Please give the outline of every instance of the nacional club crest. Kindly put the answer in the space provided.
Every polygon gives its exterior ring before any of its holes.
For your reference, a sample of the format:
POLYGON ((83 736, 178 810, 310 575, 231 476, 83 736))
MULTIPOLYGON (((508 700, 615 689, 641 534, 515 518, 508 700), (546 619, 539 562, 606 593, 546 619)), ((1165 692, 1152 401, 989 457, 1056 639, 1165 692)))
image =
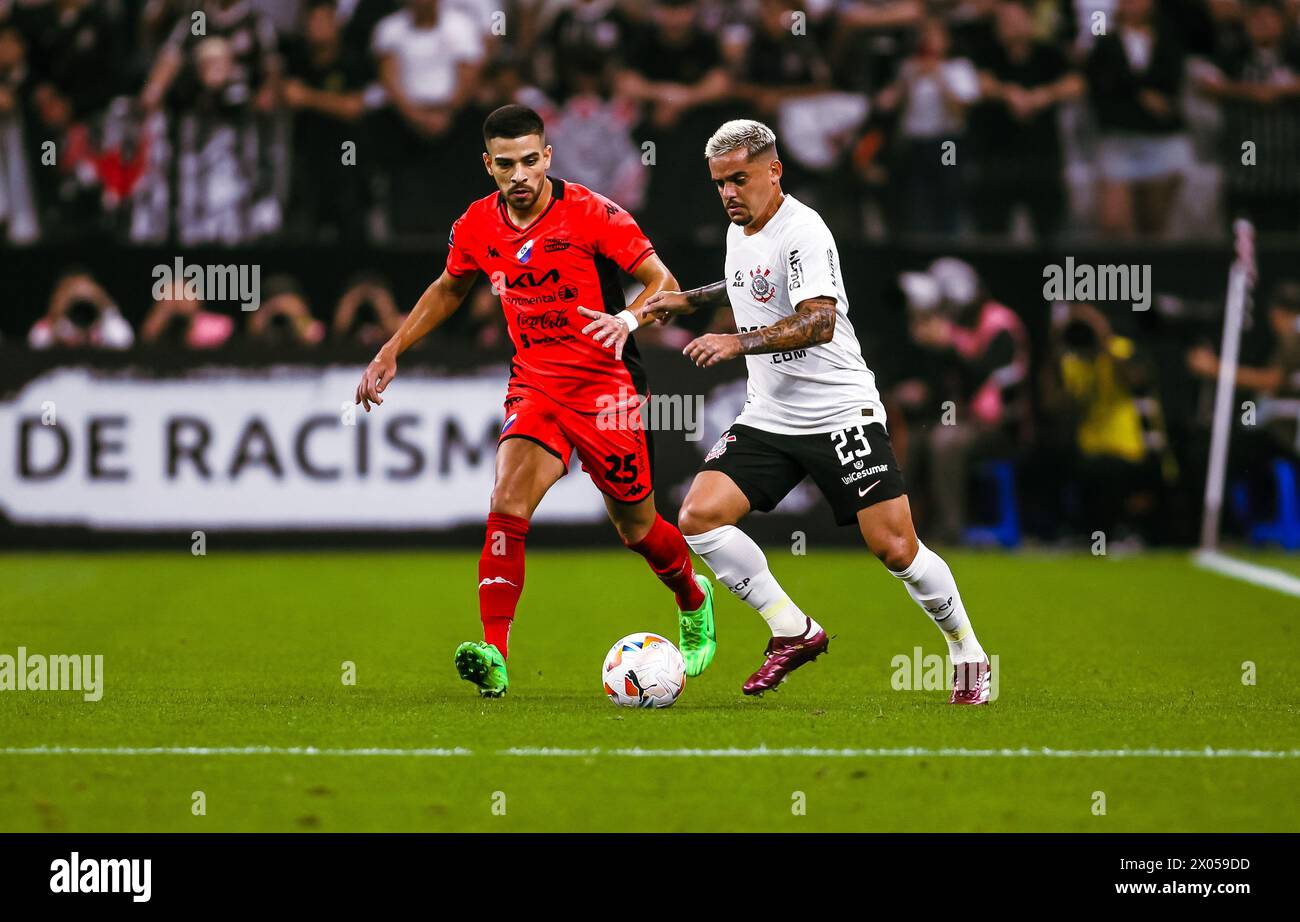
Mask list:
POLYGON ((736 437, 729 432, 725 432, 715 443, 706 455, 705 462, 711 461, 725 453, 729 443, 736 441, 736 437))
POLYGON ((768 280, 771 270, 760 267, 749 271, 750 280, 750 291, 753 298, 760 303, 766 303, 776 294, 776 287, 768 280))
POLYGON ((516 255, 517 260, 521 263, 528 263, 531 258, 534 245, 534 239, 529 239, 518 251, 516 255))

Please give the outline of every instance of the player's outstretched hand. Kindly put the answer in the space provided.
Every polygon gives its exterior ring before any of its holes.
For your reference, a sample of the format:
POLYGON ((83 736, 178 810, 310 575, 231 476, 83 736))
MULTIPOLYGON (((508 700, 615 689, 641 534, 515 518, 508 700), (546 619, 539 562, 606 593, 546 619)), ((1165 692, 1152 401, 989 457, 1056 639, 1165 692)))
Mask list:
POLYGON ((371 404, 382 405, 383 401, 381 395, 396 374, 397 368, 396 359, 385 349, 381 349, 365 370, 356 391, 355 404, 362 404, 369 413, 371 404))
POLYGON ((720 362, 734 358, 742 354, 739 339, 733 334, 706 334, 693 340, 683 349, 683 353, 699 367, 709 367, 720 362))
POLYGON ((594 340, 607 348, 613 348, 615 360, 621 360, 625 344, 630 334, 628 326, 614 315, 589 309, 578 305, 577 312, 592 321, 581 330, 582 334, 591 335, 594 340))
POLYGON ((661 290, 650 296, 643 305, 643 313, 661 326, 671 321, 673 317, 685 315, 695 312, 696 307, 691 304, 683 292, 670 290, 661 290))

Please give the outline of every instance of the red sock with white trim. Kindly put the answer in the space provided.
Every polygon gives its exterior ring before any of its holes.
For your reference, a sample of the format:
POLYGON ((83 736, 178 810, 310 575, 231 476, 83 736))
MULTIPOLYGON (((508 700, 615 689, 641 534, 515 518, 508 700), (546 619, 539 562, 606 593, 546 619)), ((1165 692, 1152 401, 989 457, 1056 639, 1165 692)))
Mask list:
POLYGON ((656 520, 647 534, 640 542, 627 546, 642 555, 660 580, 674 592, 679 609, 683 611, 696 611, 704 602, 704 596, 696 582, 687 544, 680 531, 657 514, 656 520))
POLYGON ((479 563, 479 605, 485 641, 495 645, 504 657, 508 657, 508 643, 510 630, 524 582, 525 566, 525 539, 530 526, 527 519, 507 514, 489 513, 487 520, 487 532, 479 563))

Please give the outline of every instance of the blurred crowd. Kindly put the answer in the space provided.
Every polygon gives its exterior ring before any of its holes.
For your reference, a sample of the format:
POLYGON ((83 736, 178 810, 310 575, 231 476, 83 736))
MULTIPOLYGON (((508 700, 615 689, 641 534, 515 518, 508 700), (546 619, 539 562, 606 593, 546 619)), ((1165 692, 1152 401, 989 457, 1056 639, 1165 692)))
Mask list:
POLYGON ((555 149, 554 172, 607 193, 639 215, 652 235, 712 242, 722 225, 701 161, 702 143, 721 119, 748 114, 769 121, 777 131, 789 187, 817 206, 837 231, 877 238, 899 235, 1178 237, 1218 234, 1234 216, 1250 216, 1261 233, 1295 233, 1300 225, 1300 0, 272 0, 0 0, 0 226, 10 242, 99 238, 142 243, 241 244, 266 240, 383 242, 440 237, 472 192, 487 191, 478 157, 481 116, 503 102, 522 101, 543 111, 555 149))
MULTIPOLYGON (((397 330, 405 316, 384 277, 362 272, 349 281, 335 304, 325 306, 327 320, 319 320, 308 295, 290 274, 272 275, 260 284, 258 309, 246 312, 187 296, 182 283, 159 284, 157 295, 135 327, 125 317, 112 296, 88 268, 75 266, 67 268, 54 283, 47 309, 27 333, 27 347, 34 350, 125 350, 137 345, 199 351, 220 348, 233 342, 254 347, 261 345, 302 349, 328 343, 377 349, 397 330)), ((479 340, 485 346, 498 344, 497 325, 484 319, 489 312, 500 314, 487 288, 475 293, 469 313, 493 332, 480 331, 479 340)))
MULTIPOLYGON (((1095 529, 1122 546, 1195 541, 1205 483, 1214 388, 1221 366, 1215 347, 1221 318, 1216 304, 1199 313, 1176 299, 1165 299, 1158 322, 1168 324, 1159 337, 1137 335, 1132 311, 1108 312, 1084 302, 1052 302, 1045 346, 1033 351, 1022 316, 999 301, 970 263, 947 256, 899 278, 908 316, 907 372, 885 391, 891 432, 900 460, 919 487, 912 498, 927 534, 944 543, 999 540, 987 527, 972 532, 972 517, 998 520, 998 492, 1019 493, 1027 529, 1042 537, 1070 536, 1073 541, 1095 529), (1002 484, 988 471, 1000 463, 1009 472, 1002 484), (978 483, 983 503, 967 494, 978 483)), ((1248 324, 1237 372, 1228 468, 1230 503, 1224 531, 1243 535, 1250 524, 1272 519, 1285 486, 1274 477, 1275 461, 1287 462, 1295 472, 1300 452, 1300 281, 1279 278, 1260 287, 1253 312, 1265 322, 1248 324)))
MULTIPOLYGON (((1046 328, 1031 336, 1031 311, 1014 309, 970 262, 943 256, 922 269, 900 273, 894 295, 903 307, 902 338, 880 328, 889 309, 878 302, 863 345, 881 380, 895 449, 911 483, 914 514, 937 543, 981 543, 1002 538, 974 535, 975 522, 997 520, 999 496, 1020 507, 1025 533, 1077 543, 1086 530, 1099 529, 1121 547, 1194 541, 1203 490, 1222 316, 1218 299, 1190 302, 1163 294, 1149 313, 1079 301, 1049 302, 1046 328), (1011 472, 1004 483, 989 474, 998 464, 1011 472)), ((277 357, 332 347, 331 355, 368 356, 398 329, 406 308, 384 276, 367 272, 349 278, 336 301, 313 298, 290 273, 274 273, 262 281, 258 309, 245 312, 229 302, 205 303, 172 284, 158 286, 148 307, 123 310, 88 268, 73 266, 55 280, 45 313, 27 330, 27 348, 39 351, 156 349, 199 352, 229 346, 245 350, 272 349, 277 357)), ((1300 466, 1300 280, 1271 278, 1259 284, 1241 348, 1229 462, 1229 533, 1269 518, 1284 488, 1272 473, 1278 460, 1300 466)), ((421 343, 490 354, 509 349, 499 302, 488 285, 480 285, 448 326, 421 343)), ((697 332, 678 324, 642 329, 637 341, 679 351, 697 332)), ((730 311, 722 308, 700 325, 719 332, 735 331, 730 311)))

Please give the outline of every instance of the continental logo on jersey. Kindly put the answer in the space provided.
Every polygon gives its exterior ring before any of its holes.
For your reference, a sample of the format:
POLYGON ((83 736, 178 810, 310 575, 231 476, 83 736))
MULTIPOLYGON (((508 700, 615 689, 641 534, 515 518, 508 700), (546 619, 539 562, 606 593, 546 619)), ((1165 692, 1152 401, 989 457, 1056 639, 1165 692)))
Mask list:
POLYGON ((751 296, 760 303, 765 303, 773 298, 776 292, 776 287, 769 281, 770 269, 765 269, 760 266, 753 270, 749 270, 751 296))
POLYGON ((789 281, 787 286, 792 290, 801 287, 802 283, 802 264, 798 249, 792 249, 788 255, 788 265, 789 269, 788 276, 789 281))

